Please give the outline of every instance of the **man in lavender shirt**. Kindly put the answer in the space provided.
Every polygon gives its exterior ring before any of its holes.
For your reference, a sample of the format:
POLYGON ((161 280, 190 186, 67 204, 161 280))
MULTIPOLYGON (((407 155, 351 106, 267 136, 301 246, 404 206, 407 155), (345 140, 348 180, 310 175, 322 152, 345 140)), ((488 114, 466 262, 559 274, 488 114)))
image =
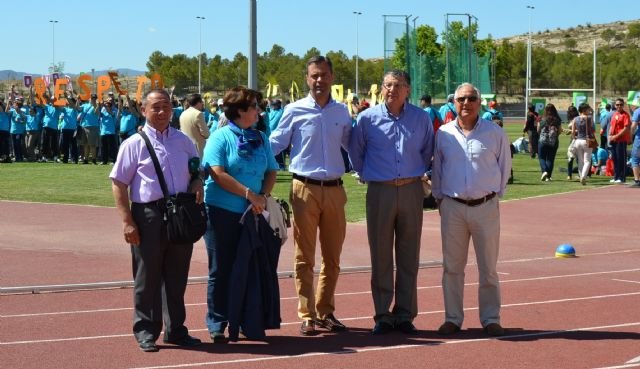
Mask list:
POLYGON ((442 126, 436 138, 432 179, 432 192, 439 204, 443 258, 443 275, 442 282, 445 306, 445 321, 437 332, 441 335, 450 335, 459 331, 464 319, 463 300, 465 269, 470 238, 473 239, 479 274, 479 284, 478 289, 480 322, 489 336, 500 336, 505 333, 500 323, 500 288, 496 267, 498 256, 500 232, 500 216, 498 198, 503 196, 510 175, 511 163, 510 143, 503 129, 493 122, 479 117, 481 103, 479 90, 471 84, 463 83, 457 88, 454 96, 455 106, 458 113, 457 119, 442 126))
MULTIPOLYGON (((158 348, 155 343, 162 329, 162 316, 165 318, 164 342, 186 347, 198 346, 202 341, 189 335, 188 330, 184 325, 186 315, 184 299, 193 244, 175 244, 168 241, 164 217, 165 211, 164 198, 153 163, 144 141, 140 135, 134 135, 122 143, 113 169, 110 174, 116 207, 123 221, 123 233, 125 241, 130 244, 133 260, 134 292, 134 310, 133 331, 141 350, 147 352, 157 352, 158 348)), ((143 129, 149 138, 156 153, 170 194, 189 191, 195 193, 199 203, 203 202, 203 185, 200 178, 191 178, 188 165, 190 159, 199 156, 190 138, 168 125, 173 115, 169 95, 165 90, 158 89, 147 92, 142 101, 142 113, 147 121, 143 129)))

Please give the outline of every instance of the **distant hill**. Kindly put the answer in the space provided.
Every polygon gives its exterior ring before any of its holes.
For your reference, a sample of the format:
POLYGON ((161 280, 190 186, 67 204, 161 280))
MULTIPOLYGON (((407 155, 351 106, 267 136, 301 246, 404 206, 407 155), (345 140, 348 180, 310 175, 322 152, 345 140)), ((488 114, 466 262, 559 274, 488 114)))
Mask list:
MULTIPOLYGON (((36 73, 22 72, 11 70, 0 70, 0 81, 11 80, 22 80, 25 75, 31 75, 35 77, 38 77, 42 75, 41 73, 36 73)), ((126 68, 119 68, 115 70, 119 73, 119 75, 124 77, 142 75, 146 73, 146 71, 142 71, 126 68)), ((95 76, 106 75, 108 71, 106 70, 94 71, 95 76)), ((65 73, 63 74, 68 75, 73 78, 77 77, 80 73, 65 73)))
MULTIPOLYGON (((640 37, 635 36, 629 37, 630 25, 640 26, 640 20, 633 20, 629 21, 620 21, 604 24, 595 24, 588 23, 565 29, 558 28, 554 29, 539 29, 532 33, 532 43, 534 47, 543 47, 552 52, 556 53, 566 51, 573 52, 579 54, 593 52, 593 41, 595 40, 597 50, 606 47, 614 49, 636 48, 640 46, 640 37)), ((501 43, 506 39, 509 43, 522 42, 527 43, 528 34, 523 34, 494 40, 497 43, 501 43)))

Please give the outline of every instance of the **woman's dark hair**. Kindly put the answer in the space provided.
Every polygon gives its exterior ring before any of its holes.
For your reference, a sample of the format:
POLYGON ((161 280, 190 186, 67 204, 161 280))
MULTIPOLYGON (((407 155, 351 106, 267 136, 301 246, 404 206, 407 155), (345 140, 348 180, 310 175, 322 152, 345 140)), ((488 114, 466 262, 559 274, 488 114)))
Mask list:
POLYGON ((579 115, 578 109, 574 106, 570 106, 567 111, 567 119, 569 122, 579 115))
POLYGON ((581 103, 578 108, 579 113, 583 113, 587 112, 592 109, 591 108, 588 103, 581 103))
POLYGON ((224 96, 223 101, 224 102, 223 107, 226 118, 233 121, 240 117, 239 110, 247 111, 251 105, 256 100, 259 93, 257 91, 241 86, 237 86, 228 91, 224 96))
POLYGON ((558 113, 556 108, 553 104, 549 103, 545 107, 542 120, 543 119, 546 123, 550 125, 559 125, 561 122, 561 120, 558 113))

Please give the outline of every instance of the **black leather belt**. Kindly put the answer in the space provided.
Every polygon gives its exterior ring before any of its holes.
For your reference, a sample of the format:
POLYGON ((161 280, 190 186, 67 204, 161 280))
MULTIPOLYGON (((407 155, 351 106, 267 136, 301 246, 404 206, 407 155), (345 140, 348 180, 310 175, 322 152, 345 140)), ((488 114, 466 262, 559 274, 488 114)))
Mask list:
POLYGON ((309 184, 323 186, 341 186, 343 183, 342 179, 338 178, 339 179, 329 180, 319 180, 307 177, 306 177, 293 173, 293 179, 295 179, 305 183, 305 184, 309 184))
POLYGON ((496 196, 496 192, 492 192, 492 193, 484 197, 476 199, 468 200, 452 197, 450 198, 458 202, 472 207, 477 206, 489 201, 490 200, 496 196))

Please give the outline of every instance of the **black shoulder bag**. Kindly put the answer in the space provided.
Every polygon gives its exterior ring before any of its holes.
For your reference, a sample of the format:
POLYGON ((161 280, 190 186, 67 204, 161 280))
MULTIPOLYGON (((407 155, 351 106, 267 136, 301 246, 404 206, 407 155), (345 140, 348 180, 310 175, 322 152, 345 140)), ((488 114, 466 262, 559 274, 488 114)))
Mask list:
POLYGON ((199 240, 205 233, 207 225, 207 218, 204 204, 196 204, 196 194, 185 192, 180 192, 173 196, 169 195, 164 176, 154 149, 148 137, 144 131, 138 132, 143 138, 154 164, 155 169, 162 189, 165 201, 165 219, 167 226, 167 235, 170 242, 178 244, 192 244, 199 240))

